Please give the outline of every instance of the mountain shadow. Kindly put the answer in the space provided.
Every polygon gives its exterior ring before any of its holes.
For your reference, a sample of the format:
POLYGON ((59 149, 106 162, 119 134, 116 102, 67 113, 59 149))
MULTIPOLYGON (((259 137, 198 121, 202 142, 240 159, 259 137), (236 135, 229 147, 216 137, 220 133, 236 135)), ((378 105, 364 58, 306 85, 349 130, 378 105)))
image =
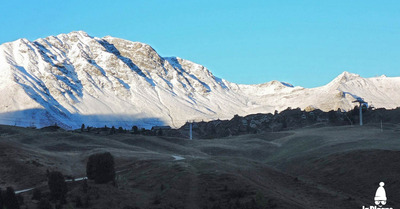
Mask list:
POLYGON ((29 109, 18 111, 6 112, 0 113, 0 124, 17 126, 38 128, 56 125, 64 129, 68 130, 80 128, 83 123, 87 126, 97 127, 112 126, 130 129, 134 126, 136 126, 149 129, 154 126, 166 126, 167 122, 160 118, 154 117, 142 117, 138 115, 106 114, 102 115, 98 114, 94 115, 82 115, 74 113, 67 116, 51 114, 49 110, 36 108, 34 109, 29 109))

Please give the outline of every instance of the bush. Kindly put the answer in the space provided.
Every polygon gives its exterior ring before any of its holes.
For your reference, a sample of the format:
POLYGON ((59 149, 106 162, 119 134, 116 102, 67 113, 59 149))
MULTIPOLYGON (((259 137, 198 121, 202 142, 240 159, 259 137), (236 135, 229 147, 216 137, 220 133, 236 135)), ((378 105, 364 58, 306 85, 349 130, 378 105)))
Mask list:
POLYGON ((113 156, 108 152, 104 153, 100 153, 89 156, 86 169, 88 179, 94 180, 96 184, 97 183, 106 183, 115 179, 115 175, 114 160, 113 156))
POLYGON ((49 173, 48 181, 48 185, 50 190, 50 194, 52 199, 57 200, 64 202, 65 202, 65 198, 67 193, 67 185, 65 181, 64 177, 61 172, 55 171, 49 173))
POLYGON ((19 209, 19 203, 14 191, 15 190, 11 187, 7 187, 6 191, 2 194, 3 200, 3 207, 9 209, 19 209))

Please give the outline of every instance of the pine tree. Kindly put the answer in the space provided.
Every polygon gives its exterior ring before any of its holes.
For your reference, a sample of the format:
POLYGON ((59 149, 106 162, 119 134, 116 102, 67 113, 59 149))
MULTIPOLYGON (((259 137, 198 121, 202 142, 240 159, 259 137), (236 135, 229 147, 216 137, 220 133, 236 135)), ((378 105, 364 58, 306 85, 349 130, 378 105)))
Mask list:
POLYGON ((6 191, 5 192, 2 196, 3 196, 3 207, 9 209, 19 209, 19 203, 14 191, 15 190, 11 187, 7 187, 6 191))
POLYGON ((132 129, 132 130, 134 134, 138 134, 138 127, 137 126, 133 126, 132 129))
POLYGON ((124 131, 122 127, 119 127, 118 130, 119 133, 123 133, 124 131))
POLYGON ((88 179, 96 180, 95 181, 95 183, 106 183, 115 179, 115 175, 114 160, 113 156, 108 152, 104 153, 100 153, 89 156, 86 169, 88 179))
POLYGON ((114 126, 112 126, 109 132, 109 134, 115 134, 116 132, 116 130, 114 126))
POLYGON ((67 192, 67 185, 65 181, 64 177, 61 172, 55 171, 49 173, 48 184, 50 191, 51 198, 54 200, 57 200, 63 202, 65 201, 65 199, 67 192))

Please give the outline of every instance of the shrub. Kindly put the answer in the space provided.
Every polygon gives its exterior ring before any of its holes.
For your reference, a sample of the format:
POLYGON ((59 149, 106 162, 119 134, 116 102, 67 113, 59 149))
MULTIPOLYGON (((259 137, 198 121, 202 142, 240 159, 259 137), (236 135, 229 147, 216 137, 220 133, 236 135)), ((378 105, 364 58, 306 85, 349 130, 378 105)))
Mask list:
POLYGON ((7 187, 6 191, 4 192, 2 196, 3 198, 3 207, 9 209, 19 209, 19 203, 14 191, 15 190, 11 187, 7 187))
POLYGON ((61 201, 65 201, 65 199, 67 192, 67 185, 65 181, 64 177, 61 172, 55 171, 49 173, 48 181, 48 185, 50 190, 50 194, 52 199, 61 201))
POLYGON ((113 156, 108 152, 104 153, 100 153, 89 156, 86 169, 88 179, 94 180, 96 184, 97 183, 106 183, 115 179, 115 175, 114 160, 113 156))

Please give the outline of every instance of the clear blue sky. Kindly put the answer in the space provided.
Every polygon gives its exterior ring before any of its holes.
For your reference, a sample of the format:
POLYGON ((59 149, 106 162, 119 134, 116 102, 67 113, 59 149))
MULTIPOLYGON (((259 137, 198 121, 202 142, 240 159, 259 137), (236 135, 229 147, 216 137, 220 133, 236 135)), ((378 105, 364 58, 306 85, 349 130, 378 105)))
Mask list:
POLYGON ((205 65, 217 76, 238 83, 253 84, 276 80, 284 81, 306 87, 313 87, 325 84, 345 70, 366 77, 384 74, 388 76, 400 76, 400 0, 312 0, 291 0, 229 1, 163 0, 121 1, 116 0, 108 1, 70 0, 34 1, 10 0, 0 2, 0 44, 22 38, 34 39, 79 30, 83 30, 93 36, 102 37, 107 35, 151 44, 161 56, 178 56, 205 65))

